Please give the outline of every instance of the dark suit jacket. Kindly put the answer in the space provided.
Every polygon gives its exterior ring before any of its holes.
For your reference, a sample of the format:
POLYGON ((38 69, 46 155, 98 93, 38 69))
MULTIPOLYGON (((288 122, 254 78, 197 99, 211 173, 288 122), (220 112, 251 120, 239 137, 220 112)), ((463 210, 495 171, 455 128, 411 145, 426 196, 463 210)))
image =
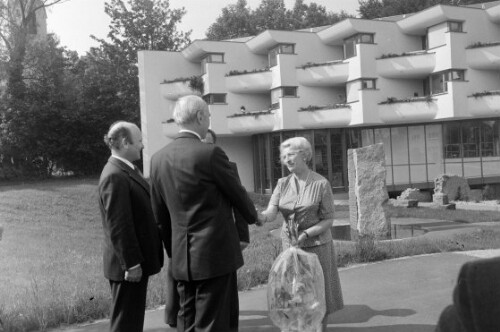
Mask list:
MULTIPOLYGON (((250 241, 249 228, 248 224, 242 215, 237 209, 233 209, 234 219, 240 241, 249 243, 250 241)), ((230 165, 231 169, 235 172, 236 177, 237 177, 240 184, 241 184, 236 163, 230 161, 230 165)))
POLYGON ((150 193, 148 183, 135 171, 118 159, 110 157, 102 172, 98 186, 99 198, 99 203, 104 232, 104 249, 103 258, 104 274, 106 278, 115 281, 122 281, 126 270, 140 263, 144 275, 147 276, 158 273, 163 265, 163 252, 160 235, 150 203, 150 193))
POLYGON ((436 331, 443 332, 500 332, 500 257, 495 258, 475 260, 464 264, 461 268, 453 295, 453 305, 445 308, 440 317, 436 331))
POLYGON ((151 160, 151 181, 153 209, 161 228, 167 253, 172 259, 172 270, 174 279, 186 281, 207 279, 231 273, 243 265, 243 260, 239 244, 239 240, 232 214, 232 207, 238 210, 248 223, 255 223, 257 216, 253 204, 231 168, 226 154, 217 146, 203 143, 192 133, 180 133, 173 141, 154 155, 151 160))

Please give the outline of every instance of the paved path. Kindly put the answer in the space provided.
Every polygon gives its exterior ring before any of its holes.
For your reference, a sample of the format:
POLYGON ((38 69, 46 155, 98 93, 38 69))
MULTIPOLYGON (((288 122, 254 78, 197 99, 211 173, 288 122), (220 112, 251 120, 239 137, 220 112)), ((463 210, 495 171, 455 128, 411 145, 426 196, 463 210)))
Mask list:
MULTIPOLYGON (((461 265, 470 260, 495 256, 500 256, 500 250, 483 250, 477 251, 454 253, 445 253, 410 257, 340 269, 340 275, 345 303, 344 309, 330 316, 329 321, 328 332, 433 332, 442 309, 451 302, 451 295, 461 265)), ((266 289, 263 287, 240 293, 240 331, 246 332, 256 331, 279 332, 278 328, 274 327, 267 315, 266 289)), ((176 330, 167 327, 163 322, 163 310, 147 311, 144 332, 173 332, 176 330)), ((72 327, 57 331, 74 332, 90 332, 107 331, 109 321, 105 320, 84 326, 72 327)))

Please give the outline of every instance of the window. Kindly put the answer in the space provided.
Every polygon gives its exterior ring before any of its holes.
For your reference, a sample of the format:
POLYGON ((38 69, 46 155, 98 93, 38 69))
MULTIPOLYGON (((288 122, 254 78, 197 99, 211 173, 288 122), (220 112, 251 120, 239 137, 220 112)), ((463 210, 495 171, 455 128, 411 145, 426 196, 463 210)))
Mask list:
POLYGON ((203 58, 201 62, 202 74, 205 74, 206 72, 206 64, 209 63, 224 63, 224 53, 209 53, 203 58))
POLYGON ((297 97, 297 87, 282 87, 282 96, 285 97, 297 97))
POLYGON ((448 21, 448 31, 451 32, 463 32, 463 22, 453 21, 448 21))
POLYGON ((269 50, 268 56, 269 60, 269 66, 272 67, 277 65, 277 55, 280 54, 294 54, 295 52, 294 48, 294 44, 279 44, 279 45, 269 50))
POLYGON ((356 44, 373 44, 374 42, 374 34, 363 33, 359 33, 344 40, 344 57, 345 59, 356 56, 356 44))
POLYGON ((207 63, 224 63, 224 53, 209 53, 204 59, 206 62, 207 63))
POLYGON ((361 90, 374 89, 376 89, 376 79, 361 79, 361 90))
POLYGON ((208 94, 204 96, 203 97, 203 98, 207 104, 226 104, 226 94, 208 94))
POLYGON ((465 81, 465 70, 459 69, 451 69, 431 75, 429 82, 430 82, 430 90, 431 94, 435 94, 447 92, 447 82, 452 81, 465 81))
POLYGON ((291 86, 285 86, 283 87, 279 87, 271 90, 271 109, 275 109, 279 108, 279 98, 286 97, 297 97, 297 87, 291 86))
POLYGON ((500 138, 499 123, 498 121, 487 121, 471 121, 456 123, 450 123, 444 124, 444 146, 445 158, 470 158, 498 156, 500 154, 499 147, 500 138))

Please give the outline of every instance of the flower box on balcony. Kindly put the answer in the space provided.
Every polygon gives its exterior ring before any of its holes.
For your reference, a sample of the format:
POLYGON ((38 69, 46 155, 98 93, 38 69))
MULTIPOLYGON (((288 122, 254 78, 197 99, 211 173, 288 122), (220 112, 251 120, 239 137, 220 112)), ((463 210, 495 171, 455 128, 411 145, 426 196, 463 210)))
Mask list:
POLYGON ((271 89, 272 83, 272 72, 268 69, 264 70, 249 72, 240 72, 226 75, 226 87, 230 92, 237 93, 262 93, 267 92, 271 89))
POLYGON ((274 111, 267 111, 249 112, 227 116, 228 120, 228 127, 231 132, 239 134, 252 134, 259 133, 268 132, 272 131, 275 125, 275 116, 274 111))
POLYGON ((387 54, 377 59, 377 71, 381 76, 389 78, 401 78, 412 79, 425 77, 432 73, 436 64, 435 54, 423 51, 415 52, 399 54, 387 54))
POLYGON ((486 44, 478 44, 469 46, 466 50, 466 59, 467 63, 470 67, 474 69, 485 70, 498 70, 500 67, 500 43, 490 43, 486 44))
POLYGON ((484 92, 476 93, 468 97, 468 109, 472 116, 500 116, 500 91, 486 91, 484 92))
POLYGON ((174 101, 183 96, 192 94, 196 94, 198 95, 203 94, 204 87, 203 82, 201 76, 193 76, 186 78, 179 78, 172 80, 166 80, 160 84, 160 90, 163 97, 169 100, 173 100, 174 101))
POLYGON ((435 118, 437 114, 438 108, 432 97, 427 96, 425 97, 420 97, 401 99, 397 99, 393 97, 389 97, 386 101, 379 103, 379 116, 382 121, 386 123, 414 122, 431 120, 435 118))
POLYGON ((351 121, 352 113, 350 105, 346 104, 334 104, 336 105, 318 106, 309 106, 298 110, 299 114, 299 123, 304 128, 313 128, 336 127, 341 127, 349 125, 351 121))
POLYGON ((310 63, 297 67, 297 79, 300 84, 307 86, 336 86, 346 84, 349 74, 349 63, 341 60, 342 61, 334 61, 322 63, 310 63))

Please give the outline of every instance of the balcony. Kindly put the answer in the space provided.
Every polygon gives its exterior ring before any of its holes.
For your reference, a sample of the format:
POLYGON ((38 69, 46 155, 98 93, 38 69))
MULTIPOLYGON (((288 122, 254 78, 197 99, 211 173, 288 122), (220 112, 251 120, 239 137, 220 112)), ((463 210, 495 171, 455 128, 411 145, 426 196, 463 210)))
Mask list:
POLYGON ((162 131, 163 135, 169 138, 173 138, 178 134, 179 128, 172 118, 168 120, 163 122, 162 123, 162 131))
POLYGON ((435 100, 428 97, 412 98, 401 100, 397 100, 394 98, 388 98, 387 102, 379 103, 378 107, 380 120, 386 123, 416 122, 433 120, 436 117, 438 110, 437 104, 433 101, 435 100))
POLYGON ((470 67, 474 69, 485 70, 500 70, 500 41, 499 43, 483 44, 478 44, 470 46, 466 50, 466 57, 467 63, 470 67))
POLYGON ((227 90, 233 93, 260 93, 269 92, 272 84, 272 72, 268 70, 255 72, 245 73, 228 76, 226 78, 226 86, 227 90))
POLYGON ((271 132, 275 126, 276 122, 275 115, 273 111, 260 111, 258 112, 252 112, 240 114, 234 114, 227 117, 228 121, 228 128, 232 133, 237 134, 244 134, 249 135, 258 133, 271 132))
POLYGON ((303 108, 298 111, 299 122, 302 127, 310 129, 316 128, 335 127, 344 127, 350 124, 352 116, 352 112, 350 106, 346 104, 339 104, 335 105, 320 107, 314 107, 303 108))
POLYGON ((175 101, 181 97, 192 94, 200 94, 194 91, 190 86, 190 79, 185 80, 173 81, 169 82, 165 82, 160 84, 160 93, 165 99, 175 101))
POLYGON ((491 116, 500 116, 500 91, 490 91, 486 92, 478 93, 468 96, 468 107, 469 111, 472 116, 486 117, 491 116))
POLYGON ((377 70, 380 76, 387 78, 417 79, 426 77, 433 72, 436 64, 435 53, 418 52, 410 53, 404 53, 400 55, 392 55, 390 54, 385 57, 377 59, 376 63, 377 65, 377 70))
POLYGON ((336 86, 345 84, 348 78, 349 72, 349 63, 341 61, 334 61, 318 64, 307 64, 297 68, 297 79, 300 84, 306 86, 336 86))

